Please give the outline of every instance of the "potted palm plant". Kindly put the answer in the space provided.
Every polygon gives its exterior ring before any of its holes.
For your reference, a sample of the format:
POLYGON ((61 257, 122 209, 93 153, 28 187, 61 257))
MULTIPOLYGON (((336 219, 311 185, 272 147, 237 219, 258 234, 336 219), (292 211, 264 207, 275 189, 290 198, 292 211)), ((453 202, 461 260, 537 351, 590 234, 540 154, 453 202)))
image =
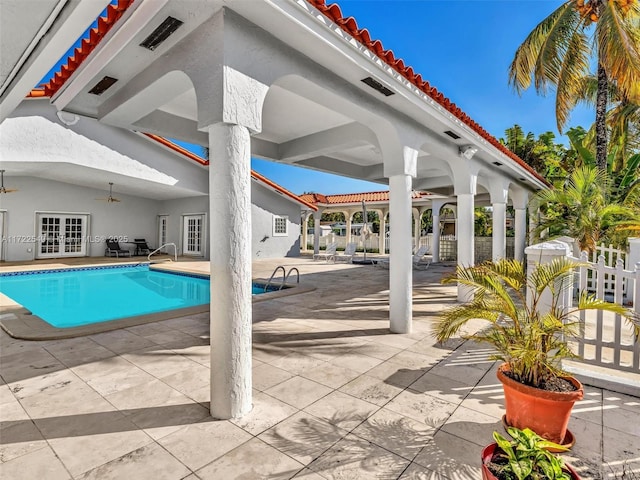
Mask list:
POLYGON ((513 440, 509 441, 497 432, 493 432, 495 442, 485 447, 482 453, 482 470, 483 480, 579 480, 579 476, 571 466, 564 463, 563 459, 550 451, 566 451, 567 448, 544 439, 529 429, 520 430, 509 426, 508 431, 513 440))
POLYGON ((489 322, 489 327, 473 335, 474 340, 489 343, 496 351, 494 358, 505 362, 499 367, 497 375, 503 385, 505 396, 505 424, 521 429, 529 428, 546 439, 556 443, 571 443, 565 437, 572 407, 575 402, 583 397, 583 388, 578 380, 565 374, 561 369, 561 359, 575 357, 566 341, 574 335, 579 324, 578 312, 588 310, 600 310, 612 312, 623 316, 633 323, 637 340, 640 330, 640 323, 636 314, 620 305, 610 303, 583 292, 579 296, 576 306, 567 308, 562 303, 575 268, 578 264, 566 258, 558 258, 549 263, 538 264, 527 277, 523 263, 508 259, 467 267, 458 267, 456 273, 444 279, 442 283, 459 283, 473 291, 473 298, 469 303, 451 307, 443 312, 437 321, 435 335, 439 341, 445 341, 458 333, 467 322, 473 319, 483 319, 489 322))

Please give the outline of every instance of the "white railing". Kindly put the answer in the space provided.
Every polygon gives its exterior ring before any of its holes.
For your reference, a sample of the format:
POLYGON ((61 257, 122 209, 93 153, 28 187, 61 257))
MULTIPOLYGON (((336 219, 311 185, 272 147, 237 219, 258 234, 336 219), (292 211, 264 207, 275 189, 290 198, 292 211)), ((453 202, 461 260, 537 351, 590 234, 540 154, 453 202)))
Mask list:
MULTIPOLYGON (((171 246, 173 246, 174 250, 174 261, 177 262, 177 247, 175 243, 166 243, 149 253, 148 258, 148 259, 151 263, 151 257, 156 253, 162 250, 166 247, 171 246)), ((170 257, 168 260, 171 261, 170 257)))
MULTIPOLYGON (((605 266, 615 268, 619 260, 622 260, 624 266, 625 265, 624 261, 627 257, 627 252, 615 248, 611 245, 607 246, 603 243, 596 247, 591 256, 590 262, 594 263, 598 263, 600 258, 604 258, 605 266)), ((604 282, 604 291, 605 295, 614 295, 615 287, 615 279, 610 273, 604 273, 602 278, 604 282)), ((591 269, 587 274, 587 290, 590 292, 596 292, 596 278, 591 269)), ((623 282, 623 292, 625 291, 627 282, 623 282)), ((631 269, 631 265, 626 265, 627 269, 631 269)))
MULTIPOLYGON (((585 363, 636 373, 640 373, 640 342, 634 342, 634 333, 630 323, 620 316, 607 312, 580 312, 580 326, 577 338, 577 353, 585 363)), ((581 292, 586 290, 595 294, 596 298, 602 299, 626 306, 640 314, 640 262, 634 266, 633 270, 625 268, 623 259, 618 255, 614 266, 608 266, 604 255, 599 255, 596 262, 589 262, 587 252, 583 252, 580 258, 568 257, 579 262, 584 266, 578 267, 578 281, 574 288, 581 292)))

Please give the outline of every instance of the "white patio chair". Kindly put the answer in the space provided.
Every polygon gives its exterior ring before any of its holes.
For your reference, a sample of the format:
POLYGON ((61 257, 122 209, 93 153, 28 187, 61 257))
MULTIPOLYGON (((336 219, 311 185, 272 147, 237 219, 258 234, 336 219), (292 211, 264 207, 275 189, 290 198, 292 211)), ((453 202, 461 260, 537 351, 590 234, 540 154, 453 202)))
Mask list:
MULTIPOLYGON (((414 269, 419 270, 425 270, 430 266, 431 260, 423 260, 423 257, 429 253, 429 247, 425 246, 421 246, 412 256, 412 265, 414 269)), ((376 266, 388 269, 390 263, 389 258, 377 260, 376 266)))
POLYGON ((336 262, 341 262, 343 261, 347 263, 352 263, 353 257, 356 253, 357 243, 352 242, 347 245, 343 253, 338 255, 338 254, 335 255, 334 260, 336 262))
POLYGON ((327 261, 327 264, 330 260, 335 259, 337 248, 337 242, 327 244, 325 251, 313 255, 313 260, 323 259, 327 261))

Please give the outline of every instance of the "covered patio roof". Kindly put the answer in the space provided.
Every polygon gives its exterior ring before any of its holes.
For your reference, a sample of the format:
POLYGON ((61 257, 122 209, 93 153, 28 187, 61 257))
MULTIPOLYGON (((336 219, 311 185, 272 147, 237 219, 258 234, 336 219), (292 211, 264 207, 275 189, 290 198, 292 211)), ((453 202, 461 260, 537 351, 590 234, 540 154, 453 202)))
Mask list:
MULTIPOLYGON (((256 61, 274 63, 271 78, 257 79, 269 87, 255 107, 261 110, 261 131, 253 134, 252 154, 259 157, 380 183, 388 183, 384 170, 380 129, 385 127, 372 111, 361 111, 359 97, 365 95, 373 111, 379 107, 409 117, 414 128, 418 122, 420 132, 410 132, 423 137, 416 142, 417 166, 413 187, 450 195, 453 191, 453 180, 448 159, 471 146, 478 149, 474 159, 483 170, 481 176, 506 176, 513 187, 534 190, 545 187, 545 182, 533 170, 475 122, 378 41, 373 41, 366 30, 359 29, 354 19, 344 19, 337 5, 325 6, 324 1, 270 2, 235 1, 225 2, 226 21, 240 31, 250 28, 265 40, 256 61), (281 64, 270 49, 291 48, 294 60, 312 59, 314 63, 296 71, 281 64), (325 84, 326 80, 347 82, 349 91, 339 92, 325 84)), ((231 34, 212 37, 212 19, 222 10, 222 2, 152 2, 153 6, 127 0, 120 0, 45 88, 58 108, 94 117, 115 125, 207 145, 207 135, 202 130, 204 92, 196 93, 198 80, 178 73, 185 63, 200 64, 198 70, 205 70, 206 60, 198 59, 192 48, 188 56, 181 53, 186 46, 217 45, 227 59, 238 56, 229 67, 255 78, 251 58, 256 46, 240 42, 235 47, 231 34), (151 51, 139 45, 169 17, 181 21, 174 33, 151 51), (96 93, 94 87, 107 77, 114 80, 105 80, 96 93)), ((480 192, 488 189, 481 184, 480 192)))

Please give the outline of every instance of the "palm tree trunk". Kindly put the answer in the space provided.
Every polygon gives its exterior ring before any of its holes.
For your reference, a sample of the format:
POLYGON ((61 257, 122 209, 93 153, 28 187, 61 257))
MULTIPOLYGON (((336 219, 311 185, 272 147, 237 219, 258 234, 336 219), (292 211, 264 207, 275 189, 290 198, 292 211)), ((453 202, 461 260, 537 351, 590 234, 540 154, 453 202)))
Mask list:
POLYGON ((608 81, 606 72, 600 62, 598 62, 597 79, 596 115, 595 121, 596 133, 596 163, 599 170, 606 172, 607 168, 607 140, 606 115, 608 96, 608 81))

